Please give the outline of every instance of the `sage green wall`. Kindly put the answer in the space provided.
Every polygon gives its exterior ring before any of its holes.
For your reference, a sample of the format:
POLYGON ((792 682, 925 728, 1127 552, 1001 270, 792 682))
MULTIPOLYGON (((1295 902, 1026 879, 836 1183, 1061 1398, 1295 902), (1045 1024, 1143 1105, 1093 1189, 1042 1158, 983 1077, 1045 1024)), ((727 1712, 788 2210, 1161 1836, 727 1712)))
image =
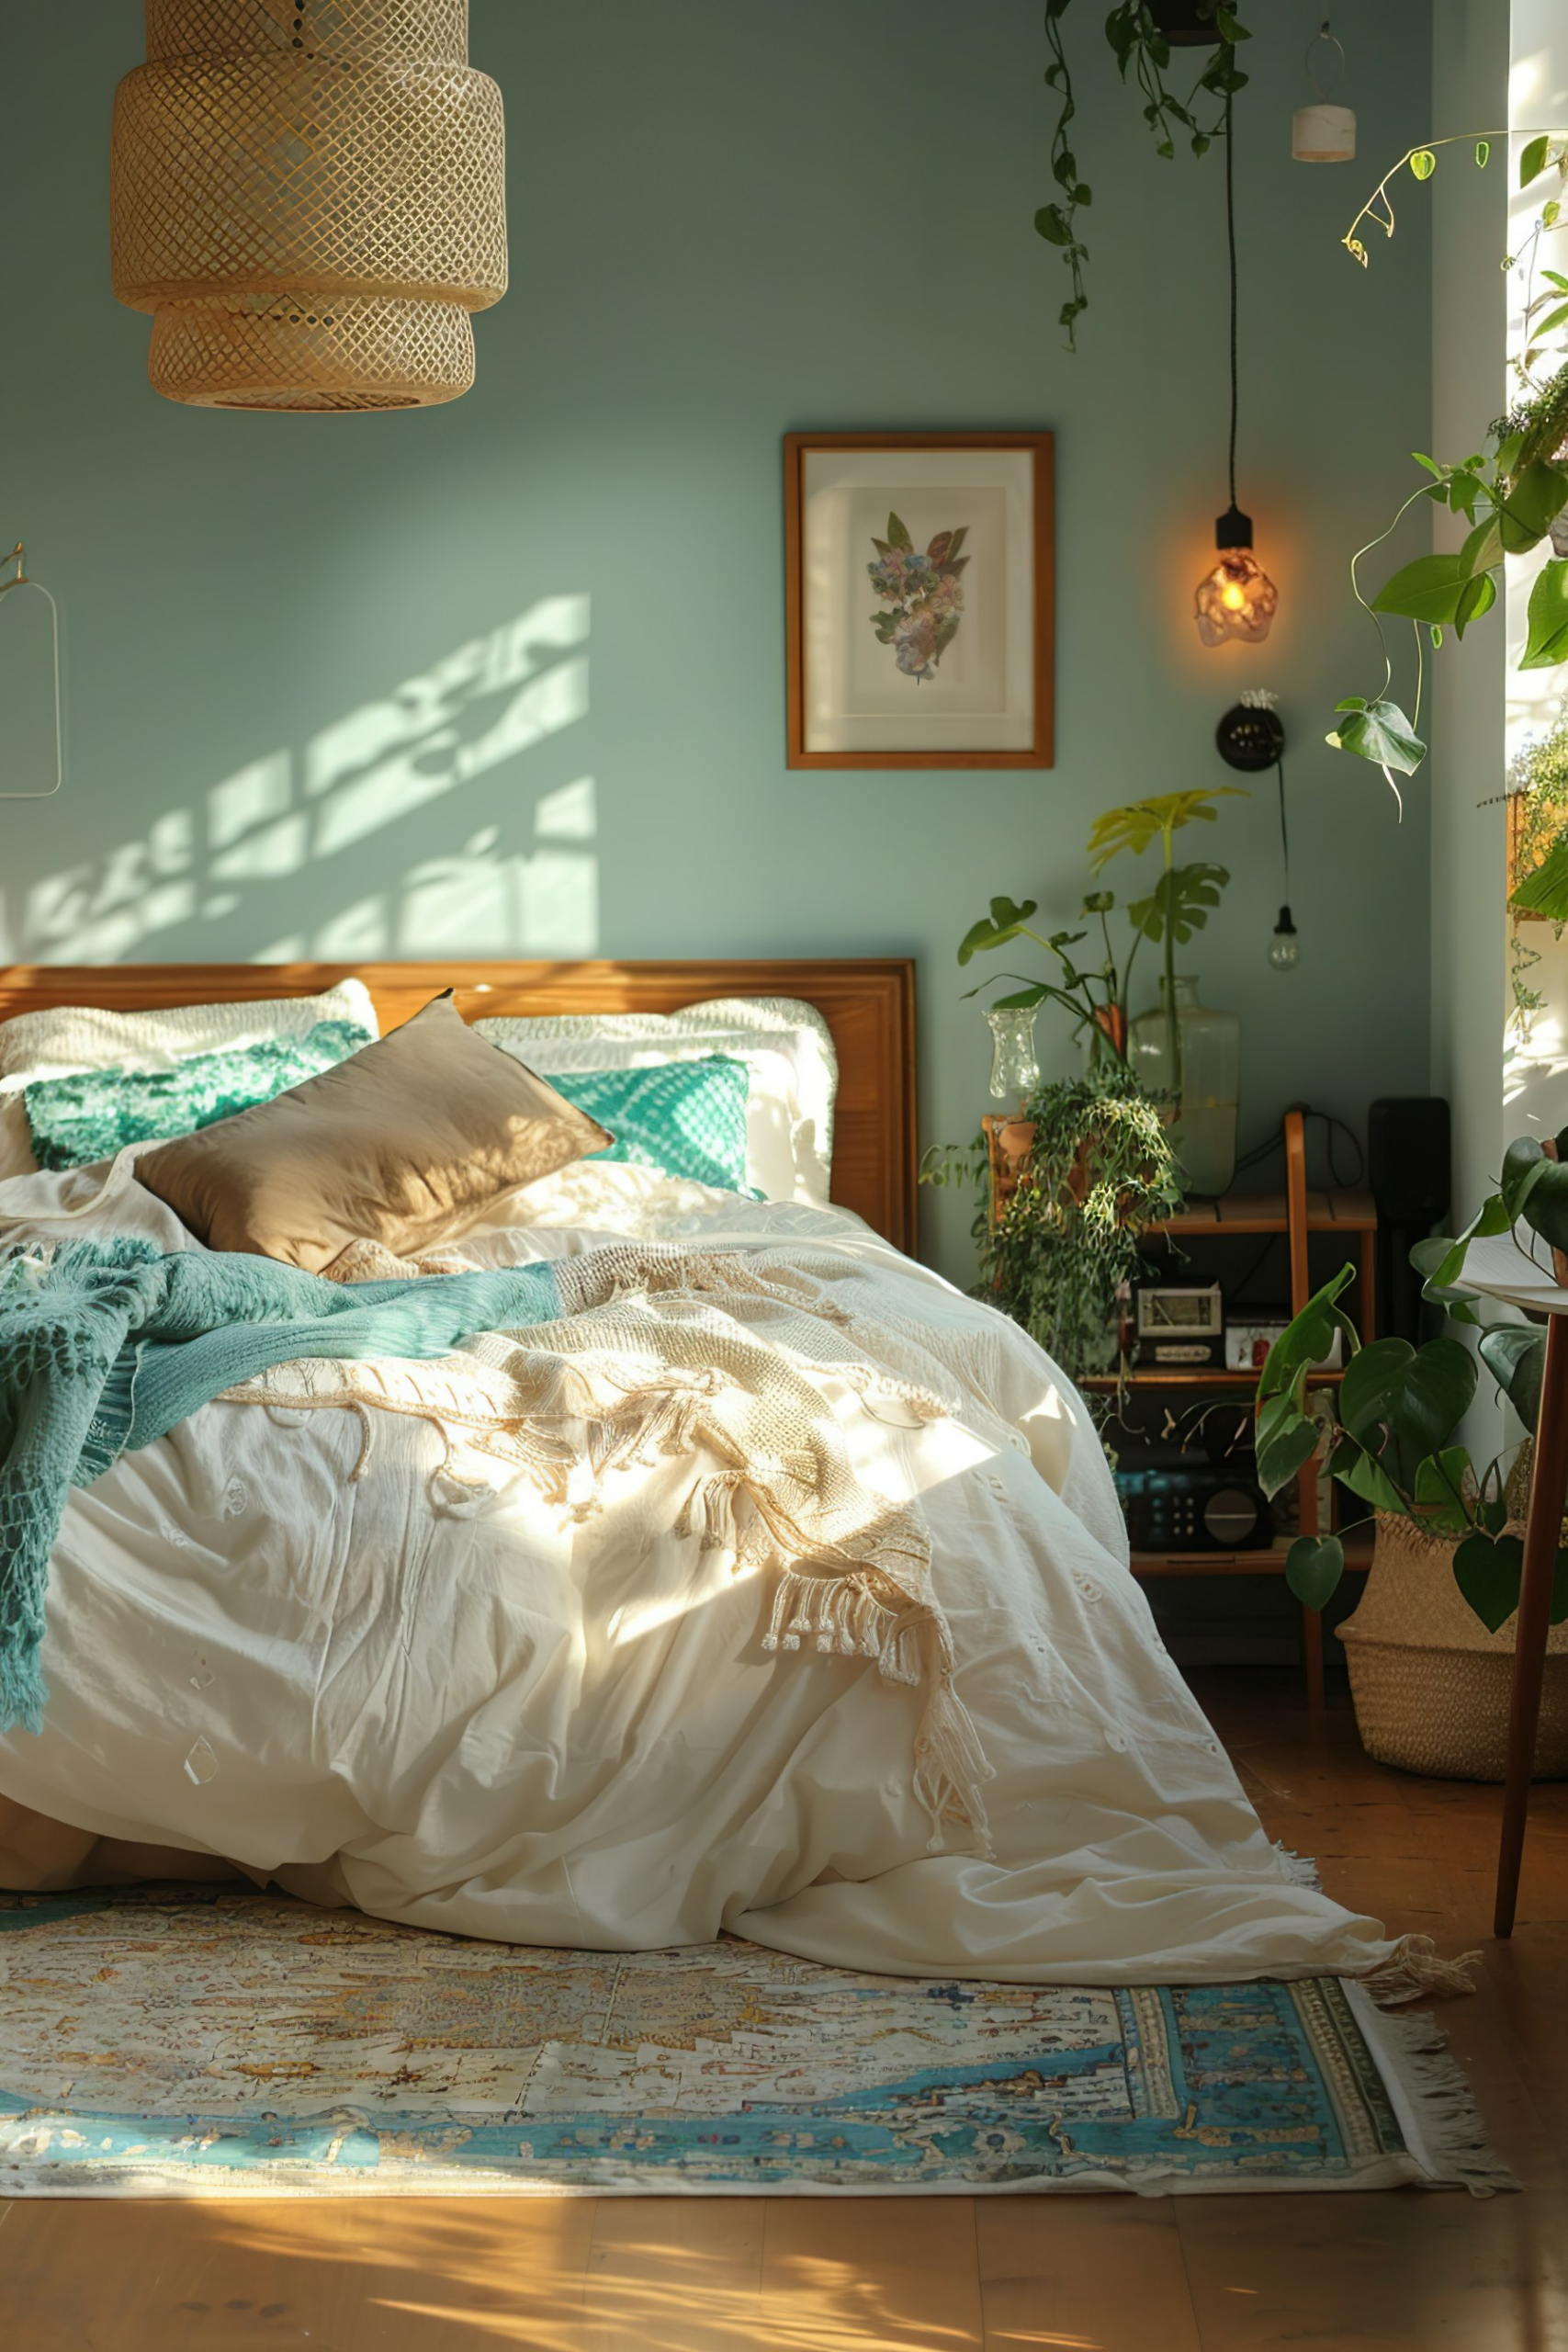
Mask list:
MULTIPOLYGON (((1245 340, 1241 490, 1284 601, 1267 648, 1204 653, 1189 614, 1224 491, 1224 259, 1220 163, 1156 162, 1085 5, 1077 152, 1092 186, 1092 305, 1075 361, 1054 325, 1061 273, 1030 222, 1049 187, 1041 0, 907 0, 896 12, 863 0, 475 0, 472 52, 506 91, 513 289, 479 325, 478 389, 446 410, 344 420, 205 413, 161 403, 145 382, 146 323, 111 301, 106 255, 107 135, 113 83, 141 54, 135 0, 0 12, 8 172, 0 534, 24 531, 67 616, 69 785, 55 803, 4 811, 4 950, 41 961, 592 952, 618 956, 912 952, 919 958, 923 1135, 967 1135, 985 1103, 979 1015, 961 1002, 952 945, 992 891, 1033 892, 1066 917, 1085 882, 1080 846, 1097 812, 1139 792, 1220 780, 1213 724, 1245 684, 1277 688, 1289 724, 1301 970, 1280 978, 1264 962, 1279 892, 1278 829, 1267 792, 1228 817, 1212 843, 1236 880, 1195 962, 1209 997, 1244 1013, 1247 1141, 1299 1097, 1356 1119, 1373 1093, 1420 1090, 1427 1065, 1427 815, 1418 787, 1401 827, 1379 777, 1321 746, 1334 696, 1372 684, 1371 645, 1348 603, 1343 567, 1428 431, 1426 205, 1412 188, 1397 246, 1359 273, 1336 241, 1376 171, 1426 127, 1427 12, 1403 0, 1362 0, 1350 38, 1363 162, 1338 171, 1292 165, 1288 134, 1316 6, 1260 4, 1238 137, 1245 340), (789 774, 784 763, 780 435, 790 427, 1051 425, 1059 435, 1059 758, 1047 774, 789 774)), ((0 633, 9 788, 34 732, 0 633)), ((928 1248, 962 1272, 967 1210, 945 1200, 928 1219, 928 1248)))

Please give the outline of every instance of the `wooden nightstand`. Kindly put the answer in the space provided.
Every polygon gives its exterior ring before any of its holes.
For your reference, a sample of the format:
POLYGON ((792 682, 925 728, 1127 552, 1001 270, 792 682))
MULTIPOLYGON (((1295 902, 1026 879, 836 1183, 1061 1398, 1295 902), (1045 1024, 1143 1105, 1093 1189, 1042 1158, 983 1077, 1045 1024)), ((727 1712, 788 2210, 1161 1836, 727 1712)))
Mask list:
MULTIPOLYGON (((1148 1230, 1149 1241, 1216 1242, 1277 1235, 1289 1238, 1292 1313, 1299 1312, 1312 1294, 1311 1253, 1314 1242, 1334 1236, 1359 1264, 1359 1322, 1363 1342, 1374 1336, 1376 1207, 1370 1194, 1353 1190, 1312 1191, 1306 1184, 1304 1115, 1292 1110, 1284 1121, 1286 1189, 1280 1194, 1228 1193, 1217 1202, 1201 1204, 1148 1230)), ((1078 1384, 1086 1394, 1179 1392, 1193 1403, 1205 1395, 1250 1394, 1258 1379, 1253 1371, 1134 1368, 1125 1374, 1086 1377, 1078 1384)), ((1132 1567, 1138 1577, 1283 1575, 1285 1550, 1274 1547, 1252 1551, 1134 1553, 1132 1567)), ((1015 1191, 1027 1163, 1032 1131, 1025 1120, 987 1115, 983 1122, 990 1169, 990 1216, 993 1226, 1015 1191)), ((1310 1705, 1318 1711, 1324 1704, 1322 1624, 1318 1611, 1303 1610, 1303 1655, 1310 1705)), ((1298 1476, 1301 1532, 1310 1535, 1319 1532, 1317 1467, 1306 1464, 1298 1476)), ((1347 1544, 1347 1567, 1362 1572, 1371 1566, 1371 1536, 1360 1531, 1347 1544)), ((1343 1374, 1335 1369, 1313 1375, 1311 1385, 1335 1387, 1343 1374)))

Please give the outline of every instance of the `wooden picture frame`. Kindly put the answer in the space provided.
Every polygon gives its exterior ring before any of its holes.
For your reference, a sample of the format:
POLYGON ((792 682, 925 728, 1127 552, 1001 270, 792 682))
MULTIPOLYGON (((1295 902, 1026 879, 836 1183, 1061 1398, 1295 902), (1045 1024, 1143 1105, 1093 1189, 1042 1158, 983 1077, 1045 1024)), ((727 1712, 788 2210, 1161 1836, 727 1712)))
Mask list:
POLYGON ((908 433, 789 433, 784 437, 787 763, 790 768, 1046 768, 1054 764, 1055 603, 1054 435, 1046 431, 908 433), (964 492, 933 487, 943 472, 959 473, 983 514, 979 613, 942 606, 953 594, 951 581, 911 604, 907 586, 865 582, 864 593, 891 608, 870 616, 852 597, 863 557, 868 566, 901 562, 900 547, 864 534, 864 509, 873 498, 918 504, 929 492, 940 527, 923 551, 905 526, 910 558, 922 566, 951 539, 958 572, 969 566, 975 549, 958 555, 971 525, 958 512, 964 492), (926 705, 872 709, 901 673, 911 684, 950 688, 926 705), (941 673, 942 655, 960 643, 965 619, 971 626, 958 662, 941 673), (917 460, 945 455, 955 464, 920 468, 917 460), (839 502, 834 521, 823 521, 828 499, 839 502), (870 672, 879 683, 869 696, 863 683, 870 672), (951 508, 957 528, 940 529, 951 508), (847 521, 852 499, 861 520, 847 521))

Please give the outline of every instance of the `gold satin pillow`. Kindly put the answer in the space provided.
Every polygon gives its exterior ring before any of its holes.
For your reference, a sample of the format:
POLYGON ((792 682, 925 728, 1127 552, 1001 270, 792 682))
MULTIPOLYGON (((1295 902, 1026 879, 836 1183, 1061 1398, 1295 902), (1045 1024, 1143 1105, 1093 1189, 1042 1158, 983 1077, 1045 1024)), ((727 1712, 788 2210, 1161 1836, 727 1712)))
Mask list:
POLYGON ((269 1101, 139 1157, 136 1179, 168 1204, 193 1236, 214 1250, 264 1254, 319 1272, 354 1241, 373 1239, 399 1258, 419 1253, 479 1220, 491 1201, 611 1144, 613 1136, 511 1056, 466 1024, 447 991, 379 1042, 269 1101))

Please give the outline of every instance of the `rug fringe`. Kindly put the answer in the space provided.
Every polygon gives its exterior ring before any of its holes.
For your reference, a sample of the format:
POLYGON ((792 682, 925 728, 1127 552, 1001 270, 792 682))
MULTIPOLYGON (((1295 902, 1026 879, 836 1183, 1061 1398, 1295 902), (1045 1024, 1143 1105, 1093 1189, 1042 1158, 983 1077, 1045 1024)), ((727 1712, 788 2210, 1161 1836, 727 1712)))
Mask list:
POLYGON ((1393 2008, 1433 1994, 1457 1996, 1476 1990, 1472 1969, 1483 1959, 1479 1948, 1450 1960, 1439 1954, 1430 1936, 1408 1934, 1396 1940, 1387 1959, 1357 1981, 1381 2008, 1393 2008))
POLYGON ((1417 2144, 1412 2150, 1428 2167, 1427 2186, 1464 2187, 1476 2198, 1521 2188, 1517 2175, 1490 2145, 1477 2101, 1442 2030, 1427 2016, 1402 2018, 1381 2013, 1362 2017, 1362 2029, 1371 2046, 1386 2053, 1393 2085, 1408 2108, 1417 2144))

